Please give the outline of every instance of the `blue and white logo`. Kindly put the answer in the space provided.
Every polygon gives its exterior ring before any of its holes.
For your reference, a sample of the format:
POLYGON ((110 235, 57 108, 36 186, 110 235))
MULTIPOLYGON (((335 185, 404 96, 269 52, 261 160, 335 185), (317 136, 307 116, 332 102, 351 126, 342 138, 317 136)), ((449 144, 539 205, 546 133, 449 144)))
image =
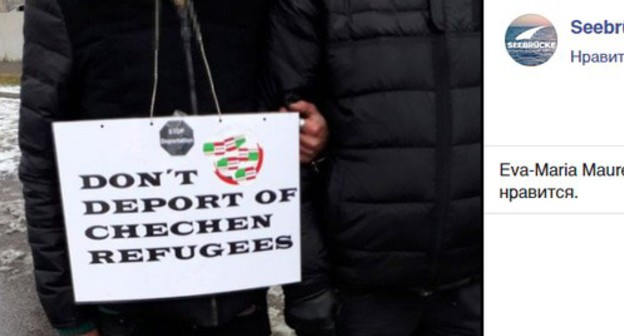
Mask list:
POLYGON ((527 66, 535 66, 540 65, 546 62, 552 57, 556 50, 557 46, 557 34, 555 29, 549 20, 539 15, 533 14, 528 14, 519 17, 512 22, 507 30, 505 38, 505 43, 508 53, 517 63, 527 66))

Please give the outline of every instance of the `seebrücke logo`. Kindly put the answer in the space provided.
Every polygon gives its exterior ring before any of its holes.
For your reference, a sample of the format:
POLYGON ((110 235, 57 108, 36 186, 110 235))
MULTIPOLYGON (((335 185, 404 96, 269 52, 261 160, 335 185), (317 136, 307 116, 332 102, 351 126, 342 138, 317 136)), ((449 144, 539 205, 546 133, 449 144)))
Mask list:
POLYGON ((216 176, 222 181, 231 185, 242 185, 247 184, 256 179, 262 168, 264 157, 264 152, 261 146, 257 142, 254 146, 253 137, 251 134, 243 135, 239 135, 231 136, 221 139, 204 143, 203 150, 204 154, 212 158, 215 169, 216 176))
POLYGON ((535 66, 540 65, 546 62, 552 57, 556 50, 557 46, 557 33, 550 21, 542 16, 534 14, 528 14, 516 18, 510 25, 507 30, 505 38, 506 47, 509 54, 517 63, 527 66, 535 66))

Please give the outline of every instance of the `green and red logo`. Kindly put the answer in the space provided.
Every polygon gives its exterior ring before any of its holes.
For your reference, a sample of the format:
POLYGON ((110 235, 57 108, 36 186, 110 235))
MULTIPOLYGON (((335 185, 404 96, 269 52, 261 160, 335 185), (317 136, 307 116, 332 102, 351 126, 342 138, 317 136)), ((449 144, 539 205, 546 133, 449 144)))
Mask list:
POLYGON ((232 136, 222 140, 218 141, 204 143, 203 150, 204 154, 212 158, 215 168, 215 173, 218 178, 224 182, 231 185, 237 185, 246 184, 256 179, 261 170, 263 164, 264 154, 262 147, 257 143, 254 148, 248 146, 249 142, 246 136, 240 135, 238 136, 232 136))

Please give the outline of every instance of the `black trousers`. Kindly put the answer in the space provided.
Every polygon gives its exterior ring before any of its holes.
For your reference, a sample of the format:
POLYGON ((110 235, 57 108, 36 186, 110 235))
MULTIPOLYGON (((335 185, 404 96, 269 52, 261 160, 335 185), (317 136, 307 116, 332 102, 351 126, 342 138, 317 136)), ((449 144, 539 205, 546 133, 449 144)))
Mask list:
POLYGON ((100 312, 99 317, 99 326, 100 336, 267 336, 271 335, 270 324, 267 312, 263 307, 257 307, 254 311, 247 315, 240 316, 229 322, 220 326, 207 328, 183 324, 172 321, 168 321, 160 319, 153 319, 111 314, 100 312))
POLYGON ((340 291, 338 297, 340 308, 337 320, 338 335, 343 336, 482 336, 482 283, 473 283, 456 289, 435 292, 426 298, 417 293, 399 292, 370 292, 340 291))

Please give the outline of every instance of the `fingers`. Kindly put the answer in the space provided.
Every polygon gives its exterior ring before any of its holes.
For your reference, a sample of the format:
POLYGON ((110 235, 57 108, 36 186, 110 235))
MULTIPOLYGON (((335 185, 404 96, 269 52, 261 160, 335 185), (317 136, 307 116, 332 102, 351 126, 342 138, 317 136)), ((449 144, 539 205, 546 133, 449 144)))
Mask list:
POLYGON ((302 125, 300 131, 300 161, 303 163, 310 163, 324 148, 326 146, 329 135, 327 123, 314 104, 304 101, 298 101, 298 102, 288 105, 288 110, 299 112, 301 117, 305 121, 302 125))
POLYGON ((313 115, 320 115, 320 113, 314 104, 304 101, 301 100, 296 102, 289 105, 288 104, 288 108, 292 111, 296 111, 300 113, 302 117, 303 118, 307 118, 313 115))
POLYGON ((308 163, 314 159, 325 147, 328 139, 328 134, 327 125, 321 115, 308 118, 300 132, 300 150, 303 163, 308 163))
POLYGON ((315 156, 311 154, 303 153, 305 152, 300 151, 300 163, 307 164, 308 164, 312 162, 315 156))
POLYGON ((304 134, 300 134, 300 144, 299 148, 300 152, 300 163, 310 163, 316 156, 320 152, 319 147, 319 143, 317 139, 313 137, 304 134))
POLYGON ((300 162, 305 163, 309 163, 324 149, 325 143, 323 140, 318 137, 314 136, 307 135, 302 133, 300 136, 300 147, 299 145, 300 153, 300 162))
POLYGON ((324 137, 327 130, 327 126, 323 117, 320 114, 318 115, 311 116, 304 120, 306 121, 301 129, 301 133, 304 134, 321 138, 324 137))
POLYGON ((324 143, 323 139, 320 138, 316 136, 304 134, 300 134, 300 149, 308 151, 314 153, 318 153, 319 152, 323 149, 324 143))

